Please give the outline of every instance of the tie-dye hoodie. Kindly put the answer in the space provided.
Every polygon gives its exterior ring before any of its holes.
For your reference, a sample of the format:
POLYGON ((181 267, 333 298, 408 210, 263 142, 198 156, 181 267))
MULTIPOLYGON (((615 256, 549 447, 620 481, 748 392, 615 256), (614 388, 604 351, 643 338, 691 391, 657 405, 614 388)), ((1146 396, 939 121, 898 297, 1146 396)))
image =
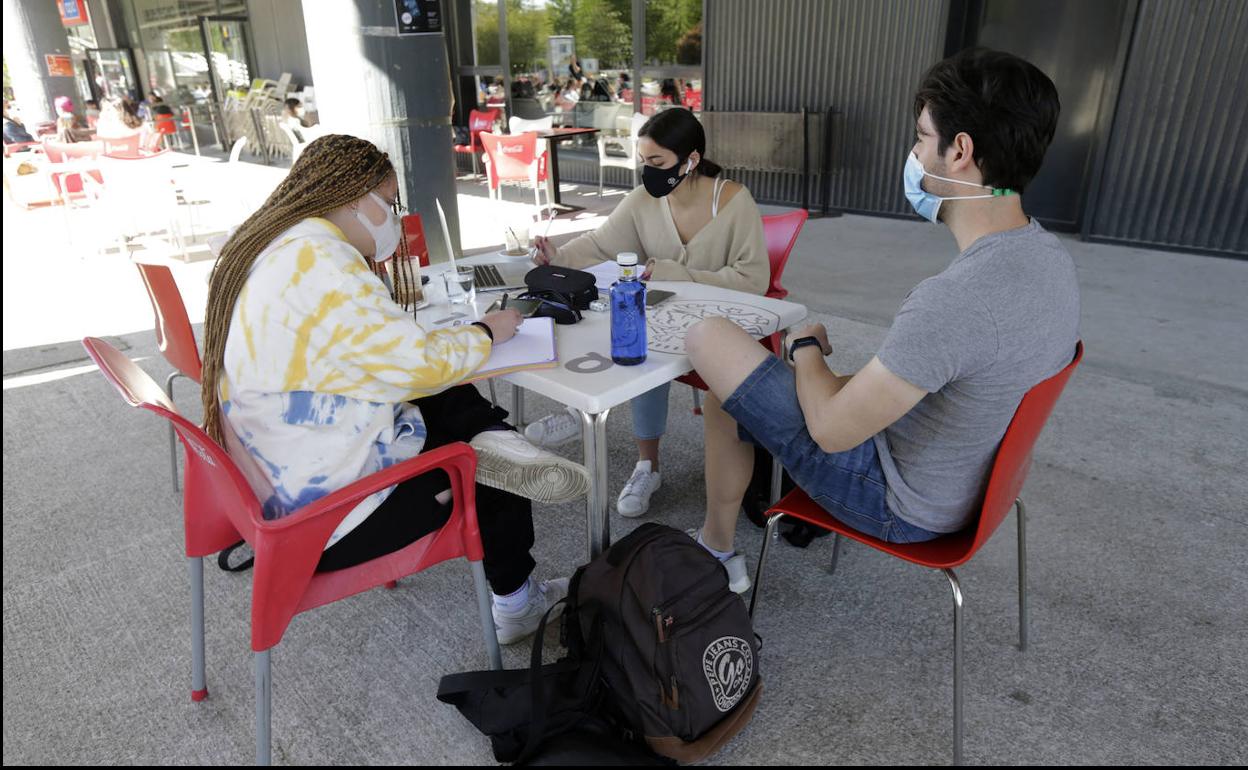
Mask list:
MULTIPOLYGON (((467 377, 488 358, 491 346, 487 333, 475 325, 427 332, 393 300, 385 287, 338 228, 327 220, 312 217, 299 223, 274 240, 255 261, 236 304, 226 342, 220 396, 229 431, 225 431, 227 447, 262 501, 265 519, 280 518, 356 480, 419 454, 427 433, 419 408, 406 401, 441 391, 467 377)), ((363 500, 329 538, 327 548, 365 519, 389 494, 393 486, 363 500)))

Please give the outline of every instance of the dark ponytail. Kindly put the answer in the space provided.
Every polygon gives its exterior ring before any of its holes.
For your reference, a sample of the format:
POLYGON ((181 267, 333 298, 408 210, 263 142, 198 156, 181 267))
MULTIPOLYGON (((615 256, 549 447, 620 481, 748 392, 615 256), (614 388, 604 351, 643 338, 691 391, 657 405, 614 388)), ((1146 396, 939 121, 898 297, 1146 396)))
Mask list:
POLYGON ((649 137, 660 146, 675 153, 681 159, 687 158, 692 152, 697 151, 702 158, 692 173, 710 178, 716 177, 723 171, 719 165, 705 157, 706 145, 705 132, 700 123, 689 110, 681 108, 672 108, 660 112, 649 119, 638 132, 639 136, 649 137))

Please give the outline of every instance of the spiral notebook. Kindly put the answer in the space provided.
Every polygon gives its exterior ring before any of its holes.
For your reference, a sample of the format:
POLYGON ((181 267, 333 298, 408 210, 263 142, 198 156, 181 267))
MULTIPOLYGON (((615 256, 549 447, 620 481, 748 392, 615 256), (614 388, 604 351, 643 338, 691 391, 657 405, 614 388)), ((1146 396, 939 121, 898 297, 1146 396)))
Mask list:
POLYGON ((514 337, 503 343, 493 346, 489 360, 466 381, 470 382, 519 371, 531 369, 553 368, 558 365, 558 359, 553 318, 547 317, 525 319, 514 337))

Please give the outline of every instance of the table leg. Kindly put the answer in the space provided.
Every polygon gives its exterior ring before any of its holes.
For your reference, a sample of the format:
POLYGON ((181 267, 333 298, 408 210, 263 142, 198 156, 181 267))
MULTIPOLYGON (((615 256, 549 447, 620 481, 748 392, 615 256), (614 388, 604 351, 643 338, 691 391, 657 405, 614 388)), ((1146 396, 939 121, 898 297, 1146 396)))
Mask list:
POLYGON ((606 424, 609 410, 596 414, 581 413, 585 465, 590 477, 590 486, 587 498, 587 521, 588 555, 590 561, 610 546, 608 510, 606 424))
POLYGON ((548 201, 553 212, 558 213, 566 213, 584 210, 584 207, 562 203, 560 194, 558 155, 559 141, 546 140, 549 148, 549 160, 547 177, 548 201))
POLYGON ((548 201, 553 209, 561 205, 559 186, 559 179, 558 152, 557 153, 558 142, 548 141, 547 145, 549 149, 549 164, 547 176, 547 183, 548 201))
POLYGON ((522 431, 526 425, 524 411, 524 393, 523 388, 513 384, 513 407, 511 416, 513 426, 522 431))

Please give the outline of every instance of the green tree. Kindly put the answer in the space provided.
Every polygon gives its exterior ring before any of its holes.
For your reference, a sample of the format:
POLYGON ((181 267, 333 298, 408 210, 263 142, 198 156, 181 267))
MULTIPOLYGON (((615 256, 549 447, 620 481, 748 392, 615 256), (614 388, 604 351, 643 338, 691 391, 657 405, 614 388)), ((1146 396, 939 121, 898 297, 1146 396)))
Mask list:
POLYGON ((575 35, 575 0, 549 0, 547 7, 553 35, 575 35))
POLYGON ((650 0, 646 7, 646 58, 650 61, 661 63, 700 64, 700 46, 702 14, 702 0, 650 0), (695 34, 697 41, 696 49, 691 43, 695 34), (696 60, 690 60, 696 52, 696 60))
MULTIPOLYGON (((544 8, 528 5, 522 0, 505 0, 507 9, 508 47, 513 72, 536 69, 544 66, 547 37, 551 34, 550 15, 544 8)), ((496 0, 477 0, 475 33, 477 48, 477 65, 495 65, 500 63, 498 5, 496 0)))
POLYGON ((597 58, 602 68, 627 66, 631 59, 631 19, 628 0, 576 0, 574 6, 577 58, 597 58))

